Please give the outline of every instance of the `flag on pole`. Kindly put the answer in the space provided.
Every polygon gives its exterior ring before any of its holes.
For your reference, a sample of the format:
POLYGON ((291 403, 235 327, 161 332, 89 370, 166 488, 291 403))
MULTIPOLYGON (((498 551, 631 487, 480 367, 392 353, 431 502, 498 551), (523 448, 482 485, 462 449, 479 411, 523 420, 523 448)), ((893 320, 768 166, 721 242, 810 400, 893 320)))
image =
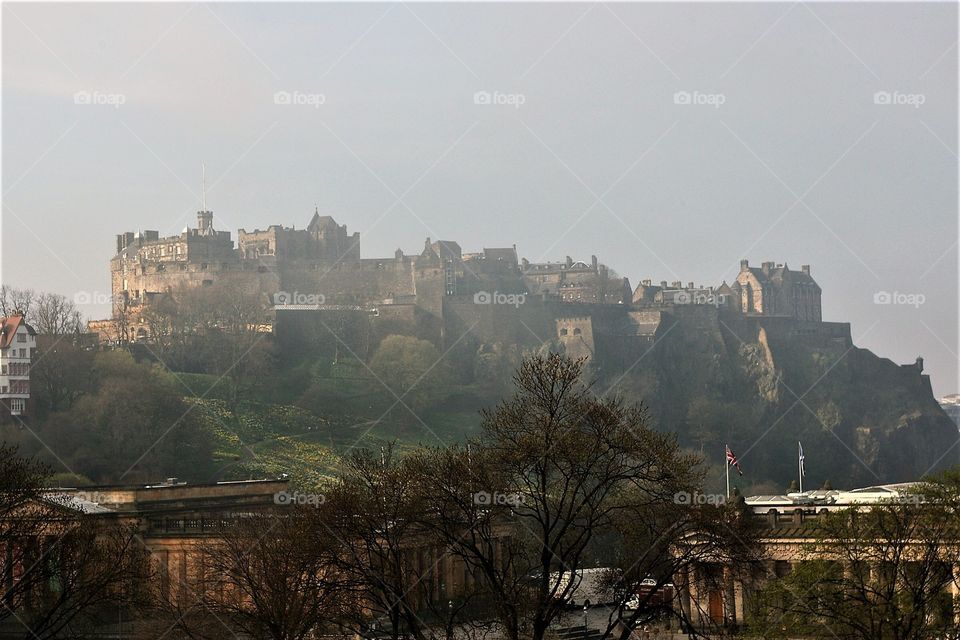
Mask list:
POLYGON ((802 448, 802 444, 798 441, 799 457, 799 466, 800 476, 803 477, 805 476, 805 470, 804 463, 805 457, 802 448))
POLYGON ((726 458, 728 467, 733 465, 737 470, 738 472, 742 477, 743 473, 740 467, 739 462, 737 458, 728 445, 725 445, 726 451, 726 458))

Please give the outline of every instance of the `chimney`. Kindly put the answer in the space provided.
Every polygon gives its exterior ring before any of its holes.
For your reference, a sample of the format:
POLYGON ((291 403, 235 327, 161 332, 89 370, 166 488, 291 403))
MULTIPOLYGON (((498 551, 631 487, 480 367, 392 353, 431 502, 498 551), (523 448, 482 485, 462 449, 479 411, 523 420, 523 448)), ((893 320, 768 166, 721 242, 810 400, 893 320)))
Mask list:
POLYGON ((661 281, 660 285, 662 289, 666 289, 667 287, 667 281, 661 281))
POLYGON ((740 262, 740 268, 741 272, 749 269, 749 263, 747 259, 742 259, 740 262))
POLYGON ((775 263, 771 261, 772 262, 763 262, 761 266, 762 269, 764 273, 768 273, 772 271, 774 269, 774 265, 775 263))
POLYGON ((591 257, 592 267, 594 271, 597 271, 598 265, 598 260, 596 255, 592 255, 591 257))
POLYGON ((692 281, 688 283, 688 289, 693 289, 695 288, 694 283, 692 281))
POLYGON ((810 265, 808 264, 806 265, 801 265, 801 272, 806 275, 810 276, 810 265))

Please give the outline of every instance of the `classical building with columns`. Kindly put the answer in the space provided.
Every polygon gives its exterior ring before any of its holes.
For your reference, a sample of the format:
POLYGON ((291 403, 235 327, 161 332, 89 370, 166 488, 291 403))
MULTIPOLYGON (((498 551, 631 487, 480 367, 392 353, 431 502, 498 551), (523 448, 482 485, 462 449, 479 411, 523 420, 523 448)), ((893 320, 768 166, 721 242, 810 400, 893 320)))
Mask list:
MULTIPOLYGON (((698 562, 689 566, 683 574, 676 577, 677 591, 681 606, 688 619, 698 626, 719 626, 736 627, 746 623, 753 598, 768 580, 787 576, 798 563, 813 559, 813 543, 818 540, 818 520, 828 513, 852 509, 866 510, 877 504, 916 503, 919 483, 901 483, 874 486, 850 490, 823 489, 779 495, 762 495, 745 498, 741 505, 761 524, 759 561, 750 567, 732 567, 719 560, 698 562)), ((946 587, 953 599, 956 624, 960 625, 960 560, 955 553, 944 559, 945 564, 952 567, 952 583, 946 587)))

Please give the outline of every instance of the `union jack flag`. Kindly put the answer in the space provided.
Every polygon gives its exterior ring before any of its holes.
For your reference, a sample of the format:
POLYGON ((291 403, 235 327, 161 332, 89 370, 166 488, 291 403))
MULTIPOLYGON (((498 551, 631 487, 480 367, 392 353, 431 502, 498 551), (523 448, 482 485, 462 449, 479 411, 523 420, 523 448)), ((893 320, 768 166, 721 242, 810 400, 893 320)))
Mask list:
POLYGON ((726 459, 728 466, 732 466, 736 468, 741 477, 743 474, 737 458, 728 445, 725 445, 726 453, 726 459))

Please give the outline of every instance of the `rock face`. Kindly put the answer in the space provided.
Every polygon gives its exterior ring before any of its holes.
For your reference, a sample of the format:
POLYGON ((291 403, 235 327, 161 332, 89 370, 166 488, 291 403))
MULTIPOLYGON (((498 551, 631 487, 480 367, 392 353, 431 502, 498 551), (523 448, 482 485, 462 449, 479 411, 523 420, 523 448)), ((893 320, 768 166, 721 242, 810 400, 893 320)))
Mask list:
MULTIPOLYGON (((847 323, 809 323, 786 318, 758 318, 689 308, 673 311, 653 348, 626 372, 603 371, 603 379, 623 377, 614 387, 625 396, 644 398, 661 428, 677 432, 683 444, 699 449, 719 463, 724 442, 737 451, 745 470, 756 481, 769 480, 784 486, 797 475, 797 441, 803 441, 807 484, 819 487, 827 479, 835 486, 856 486, 913 480, 960 463, 957 427, 933 397, 928 375, 922 374, 922 362, 901 366, 852 344, 847 323)), ((598 349, 598 369, 604 370, 602 352, 598 349)))

